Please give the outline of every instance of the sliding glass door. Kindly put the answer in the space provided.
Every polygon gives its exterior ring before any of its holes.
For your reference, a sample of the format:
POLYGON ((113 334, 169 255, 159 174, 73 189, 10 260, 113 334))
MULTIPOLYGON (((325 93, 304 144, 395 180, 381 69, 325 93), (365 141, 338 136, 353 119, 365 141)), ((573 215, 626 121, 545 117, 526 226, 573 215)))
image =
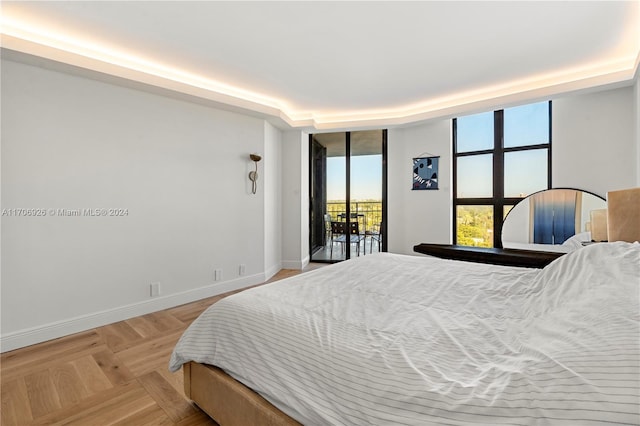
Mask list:
POLYGON ((310 249, 311 261, 320 262, 335 262, 386 250, 386 230, 384 218, 386 214, 386 129, 372 131, 344 132, 310 135, 310 249))

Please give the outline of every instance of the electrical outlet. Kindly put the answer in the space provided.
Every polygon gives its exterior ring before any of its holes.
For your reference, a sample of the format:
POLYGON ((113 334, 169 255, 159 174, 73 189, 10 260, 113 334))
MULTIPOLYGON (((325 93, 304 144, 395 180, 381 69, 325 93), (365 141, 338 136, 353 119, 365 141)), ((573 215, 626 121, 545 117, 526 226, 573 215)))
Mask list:
POLYGON ((156 297, 160 295, 160 282, 154 282, 150 284, 150 296, 152 297, 156 297))
POLYGON ((239 274, 240 276, 245 275, 246 271, 246 265, 244 264, 240 264, 239 267, 239 274))
POLYGON ((223 270, 221 269, 215 269, 214 274, 214 281, 218 281, 222 280, 223 274, 223 270))

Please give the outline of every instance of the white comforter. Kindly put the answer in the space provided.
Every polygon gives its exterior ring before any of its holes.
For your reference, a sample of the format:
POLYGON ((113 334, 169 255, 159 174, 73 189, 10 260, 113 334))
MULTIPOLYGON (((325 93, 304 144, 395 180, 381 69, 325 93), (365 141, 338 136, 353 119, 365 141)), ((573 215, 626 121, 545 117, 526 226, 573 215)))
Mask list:
POLYGON ((553 425, 640 424, 640 244, 612 243, 591 245, 560 258, 541 271, 381 253, 352 260, 226 297, 201 315, 181 337, 171 358, 170 369, 174 371, 189 360, 218 366, 305 425, 457 425, 480 424, 553 425))

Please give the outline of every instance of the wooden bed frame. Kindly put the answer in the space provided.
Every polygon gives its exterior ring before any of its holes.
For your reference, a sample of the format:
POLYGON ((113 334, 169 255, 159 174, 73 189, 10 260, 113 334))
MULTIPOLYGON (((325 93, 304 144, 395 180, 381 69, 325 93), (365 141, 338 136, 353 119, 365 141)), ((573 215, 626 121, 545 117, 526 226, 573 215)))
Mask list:
POLYGON ((217 367, 194 362, 190 362, 183 365, 185 394, 189 398, 212 418, 222 426, 245 426, 250 425, 273 426, 301 426, 301 424, 278 409, 258 394, 233 378, 217 367))

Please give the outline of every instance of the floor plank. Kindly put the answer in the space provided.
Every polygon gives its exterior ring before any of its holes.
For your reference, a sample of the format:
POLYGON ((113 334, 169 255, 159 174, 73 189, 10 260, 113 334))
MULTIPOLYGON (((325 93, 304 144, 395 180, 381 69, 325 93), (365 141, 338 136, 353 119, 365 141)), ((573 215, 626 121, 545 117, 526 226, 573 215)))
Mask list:
POLYGON ((36 419, 34 424, 41 425, 54 425, 58 424, 73 425, 105 425, 121 421, 146 409, 151 406, 156 405, 154 401, 136 380, 124 385, 112 388, 102 394, 98 394, 86 399, 79 404, 36 419))
MULTIPOLYGON (((184 396, 182 371, 172 373, 168 371, 169 358, 178 339, 191 322, 216 301, 236 292, 231 292, 149 314, 2 354, 0 358, 1 402, 0 425, 5 426, 51 425, 130 425, 217 426, 215 422, 184 396)), ((270 282, 298 274, 301 271, 281 270, 270 282)))
POLYGON ((76 351, 102 344, 102 340, 95 330, 91 330, 79 333, 35 345, 30 346, 2 354, 0 358, 3 370, 13 370, 18 367, 40 362, 44 359, 63 356, 71 351, 76 351))
POLYGON ((174 425, 175 423, 169 418, 164 410, 156 404, 155 404, 114 423, 113 426, 129 426, 133 425, 140 426, 165 426, 174 425))
POLYGON ((184 376, 182 370, 177 371, 173 373, 166 369, 156 370, 163 376, 165 380, 171 384, 181 395, 184 391, 184 376))
POLYGON ((92 355, 92 356, 98 366, 102 371, 104 375, 108 378, 112 385, 119 385, 135 379, 135 377, 124 363, 111 351, 106 350, 92 355))
POLYGON ((52 368, 51 371, 52 380, 57 392, 62 407, 67 407, 77 403, 91 394, 86 387, 75 366, 71 363, 65 363, 52 368))
POLYGON ((143 317, 151 323, 156 330, 160 333, 164 333, 172 331, 178 329, 183 329, 184 323, 168 313, 164 311, 161 311, 148 314, 143 317))
POLYGON ((158 333, 158 331, 151 322, 147 320, 143 315, 142 317, 138 317, 127 320, 126 319, 126 323, 131 327, 139 334, 144 338, 152 337, 158 333))
POLYGON ((178 422, 192 415, 196 412, 194 405, 186 400, 171 384, 167 382, 161 374, 156 371, 152 371, 137 379, 156 402, 166 413, 169 418, 174 422, 178 422))
POLYGON ((5 355, 13 355, 6 360, 2 357, 1 366, 2 372, 1 379, 3 383, 36 371, 48 369, 53 366, 63 362, 69 362, 81 356, 88 355, 104 350, 106 347, 101 340, 94 340, 98 333, 93 333, 89 339, 85 336, 70 346, 67 341, 64 345, 49 345, 41 351, 38 351, 38 345, 31 346, 24 352, 25 360, 22 360, 18 354, 18 358, 11 352, 5 355))
POLYGON ((190 323, 194 320, 205 310, 214 303, 222 298, 222 296, 217 296, 209 298, 199 301, 169 309, 167 312, 177 319, 185 323, 190 323))
POLYGON ((169 361, 172 351, 183 332, 184 331, 180 330, 167 335, 152 339, 118 353, 118 357, 125 363, 133 374, 137 376, 143 375, 156 369, 167 369, 169 361))
POLYGON ((91 395, 96 394, 113 387, 110 381, 92 356, 88 355, 72 362, 72 363, 78 372, 85 386, 91 395))
POLYGON ((199 410, 197 413, 175 424, 175 426, 220 426, 215 421, 206 415, 203 411, 199 410))
POLYGON ((144 338, 124 320, 120 322, 115 323, 96 329, 106 344, 112 351, 117 352, 132 346, 144 338))
POLYGON ((53 383, 49 370, 44 370, 25 376, 25 383, 32 413, 35 418, 48 414, 62 407, 58 393, 53 383))
POLYGON ((1 401, 2 399, 0 418, 0 423, 4 426, 20 425, 21 423, 31 421, 33 418, 29 402, 27 387, 23 378, 21 378, 11 382, 3 383, 1 390, 1 401))

